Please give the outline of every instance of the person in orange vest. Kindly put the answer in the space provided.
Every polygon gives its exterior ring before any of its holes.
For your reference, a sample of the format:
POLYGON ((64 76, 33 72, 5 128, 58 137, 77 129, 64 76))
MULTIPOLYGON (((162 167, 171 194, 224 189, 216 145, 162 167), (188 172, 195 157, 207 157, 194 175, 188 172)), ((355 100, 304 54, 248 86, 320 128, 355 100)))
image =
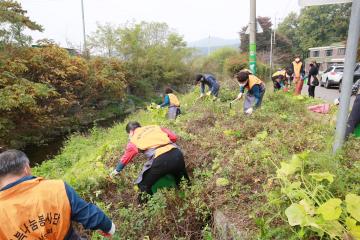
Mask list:
POLYGON ((301 93, 304 81, 305 70, 304 69, 304 65, 301 60, 299 56, 297 56, 291 65, 291 70, 294 76, 293 81, 295 85, 295 95, 300 95, 301 93))
POLYGON ((169 110, 168 111, 168 118, 171 119, 176 119, 177 116, 181 113, 180 110, 180 102, 175 94, 173 94, 173 90, 171 88, 167 87, 165 90, 165 94, 164 101, 161 105, 158 105, 158 108, 162 108, 168 106, 169 110))
MULTIPOLYGON (((182 152, 175 143, 177 140, 177 136, 169 130, 156 125, 152 125, 143 127, 137 122, 129 122, 126 127, 126 131, 129 135, 129 142, 124 153, 116 167, 110 175, 110 177, 113 177, 121 172, 126 165, 140 152, 144 153, 148 159, 143 168, 139 176, 134 183, 138 185, 141 192, 145 192, 152 195, 153 193, 151 188, 156 182, 158 180, 166 175, 171 174, 175 179, 177 185, 179 185, 183 177, 189 181, 189 178, 185 166, 184 157, 182 152)), ((139 201, 144 202, 140 194, 139 201)))
POLYGON ((263 97, 265 92, 265 84, 258 78, 254 75, 244 71, 241 71, 235 75, 240 87, 240 92, 235 100, 232 101, 232 103, 236 101, 241 99, 244 93, 245 89, 248 89, 244 103, 244 112, 247 114, 252 114, 253 110, 260 107, 262 102, 263 97))
POLYGON ((272 79, 274 86, 274 91, 277 91, 281 89, 285 89, 286 85, 286 70, 284 69, 279 69, 272 75, 272 79))
POLYGON ((46 180, 40 177, 32 176, 28 158, 23 152, 16 150, 8 150, 0 154, 0 239, 49 239, 53 240, 62 239, 81 239, 71 226, 72 221, 80 223, 87 229, 96 230, 100 230, 102 235, 109 237, 115 233, 115 225, 99 208, 92 204, 86 202, 76 194, 73 188, 72 188, 61 180, 46 180))

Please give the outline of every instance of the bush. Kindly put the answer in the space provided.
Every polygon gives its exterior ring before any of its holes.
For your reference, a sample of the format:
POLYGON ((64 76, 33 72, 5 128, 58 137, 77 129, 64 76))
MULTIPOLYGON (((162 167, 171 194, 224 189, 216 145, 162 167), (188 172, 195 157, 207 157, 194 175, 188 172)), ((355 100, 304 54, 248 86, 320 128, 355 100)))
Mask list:
POLYGON ((242 53, 243 54, 241 54, 234 56, 231 57, 225 60, 224 67, 224 72, 226 72, 230 77, 234 76, 234 74, 238 72, 244 68, 247 68, 248 66, 248 57, 247 55, 242 53))
MULTIPOLYGON (((11 55, 0 55, 0 128, 5 129, 1 133, 0 145, 17 148, 29 143, 44 142, 46 137, 59 134, 66 129, 75 127, 85 119, 87 123, 95 120, 94 116, 89 118, 88 112, 93 111, 94 103, 98 109, 100 101, 116 101, 120 103, 124 96, 127 85, 125 78, 127 73, 121 61, 116 59, 94 58, 89 61, 76 56, 70 56, 67 51, 55 45, 47 45, 36 48, 12 48, 11 55), (86 114, 86 118, 81 117, 86 114)), ((106 108, 108 104, 103 104, 98 111, 106 108)))

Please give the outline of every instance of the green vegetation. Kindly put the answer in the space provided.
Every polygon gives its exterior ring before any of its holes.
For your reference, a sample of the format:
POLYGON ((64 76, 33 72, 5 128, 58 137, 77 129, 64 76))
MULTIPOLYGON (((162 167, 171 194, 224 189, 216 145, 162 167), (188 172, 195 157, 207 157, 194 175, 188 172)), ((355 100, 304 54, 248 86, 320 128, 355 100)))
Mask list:
POLYGON ((78 130, 82 126, 86 126, 98 120, 117 117, 128 113, 139 105, 144 106, 143 102, 159 97, 155 95, 166 86, 170 85, 176 89, 184 87, 192 77, 189 66, 192 50, 188 49, 181 36, 171 31, 165 23, 152 23, 142 22, 138 24, 129 24, 120 28, 113 28, 108 25, 103 26, 99 25, 98 29, 90 38, 90 45, 96 54, 106 49, 106 57, 96 56, 71 56, 68 51, 58 46, 51 40, 40 40, 35 46, 31 47, 32 38, 24 34, 25 29, 43 31, 42 27, 29 19, 19 3, 10 0, 0 1, 0 147, 9 148, 21 148, 29 144, 39 144, 46 143, 49 139, 78 130))
POLYGON ((290 42, 290 46, 293 54, 306 54, 309 47, 325 46, 346 40, 351 11, 351 3, 347 3, 345 4, 337 4, 318 6, 311 6, 303 9, 298 16, 296 13, 290 13, 278 27, 278 33, 290 42))
POLYGON ((122 62, 116 59, 94 58, 88 60, 75 56, 70 56, 67 51, 55 45, 47 44, 41 47, 37 48, 7 46, 8 51, 11 47, 11 52, 6 51, 0 58, 0 145, 11 147, 21 147, 28 143, 41 143, 49 136, 58 135, 65 132, 70 131, 80 125, 88 124, 101 117, 111 117, 121 113, 122 108, 118 106, 124 105, 125 90, 129 82, 125 79, 126 71, 122 62), (114 108, 115 104, 119 107, 114 108))
MULTIPOLYGON (((70 183, 83 197, 96 203, 112 216, 118 227, 116 239, 216 239, 217 234, 211 227, 213 222, 212 214, 216 209, 220 210, 243 232, 251 239, 315 239, 318 235, 325 239, 352 234, 357 237, 359 223, 358 206, 353 202, 358 200, 360 172, 359 140, 351 138, 341 152, 334 156, 330 153, 333 132, 332 115, 321 118, 306 110, 306 106, 315 103, 313 99, 293 97, 290 93, 266 93, 262 108, 249 117, 242 113, 241 103, 230 109, 225 100, 235 97, 236 93, 223 88, 221 92, 221 101, 214 104, 210 99, 193 103, 198 94, 197 92, 181 96, 183 114, 175 121, 168 121, 165 117, 165 110, 147 109, 131 115, 124 122, 108 129, 94 128, 89 136, 75 135, 69 139, 60 155, 34 169, 34 174, 54 178, 61 178, 70 183), (137 206, 137 193, 132 184, 144 162, 144 157, 137 158, 114 180, 107 177, 119 158, 126 143, 125 123, 130 120, 139 120, 143 125, 158 124, 174 130, 180 137, 179 144, 185 154, 187 167, 191 175, 192 182, 191 186, 183 185, 180 190, 161 190, 146 205, 137 206), (334 228, 330 223, 338 222, 334 228)), ((101 239, 95 232, 91 239, 101 239)))
POLYGON ((127 79, 131 83, 129 87, 130 92, 138 96, 145 97, 152 96, 155 91, 162 90, 164 85, 172 85, 175 87, 180 87, 192 80, 192 75, 189 70, 188 62, 192 56, 192 50, 187 48, 182 36, 170 30, 169 26, 165 23, 151 22, 142 22, 138 23, 133 23, 123 26, 99 25, 97 31, 90 35, 90 45, 93 52, 99 52, 108 56, 115 56, 124 60, 128 72, 127 79))

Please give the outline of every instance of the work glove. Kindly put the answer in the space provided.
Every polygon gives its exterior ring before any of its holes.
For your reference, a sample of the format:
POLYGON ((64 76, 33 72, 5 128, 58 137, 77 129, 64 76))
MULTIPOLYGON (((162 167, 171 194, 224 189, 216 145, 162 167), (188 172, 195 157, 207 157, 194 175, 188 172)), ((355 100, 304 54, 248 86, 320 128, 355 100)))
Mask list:
POLYGON ((158 105, 157 104, 156 109, 160 109, 161 107, 162 106, 158 105))
POLYGON ((98 232, 99 234, 106 238, 110 238, 114 235, 116 228, 113 222, 112 225, 112 226, 109 232, 107 233, 104 232, 100 230, 98 232))
POLYGON ((245 113, 249 115, 251 115, 253 112, 253 108, 250 108, 246 110, 245 113))
POLYGON ((212 95, 211 94, 211 91, 209 91, 205 94, 208 96, 212 95))
POLYGON ((119 174, 120 172, 121 171, 117 171, 115 168, 110 174, 110 178, 112 178, 119 174))

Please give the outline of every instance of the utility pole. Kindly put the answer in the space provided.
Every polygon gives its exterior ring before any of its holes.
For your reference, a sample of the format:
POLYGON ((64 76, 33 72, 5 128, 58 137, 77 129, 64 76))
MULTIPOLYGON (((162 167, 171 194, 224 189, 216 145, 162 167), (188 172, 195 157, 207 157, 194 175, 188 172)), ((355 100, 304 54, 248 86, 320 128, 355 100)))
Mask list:
POLYGON ((270 80, 272 76, 273 66, 273 32, 274 31, 270 30, 270 74, 269 78, 270 80))
POLYGON ((351 90, 353 82, 354 67, 356 62, 357 50, 360 34, 360 0, 353 0, 352 3, 352 7, 349 28, 346 49, 344 69, 343 77, 343 81, 340 98, 340 106, 337 119, 335 138, 333 149, 334 154, 343 144, 345 139, 345 134, 347 122, 349 106, 350 104, 351 90))
POLYGON ((276 29, 277 19, 275 14, 274 25, 274 44, 276 44, 276 29))
POLYGON ((249 67, 251 71, 255 74, 256 74, 256 0, 250 0, 250 19, 249 26, 250 30, 249 41, 249 67))
POLYGON ((207 54, 209 57, 210 53, 210 42, 211 38, 210 40, 210 35, 209 33, 208 40, 208 54, 207 54))
POLYGON ((81 5, 82 15, 82 19, 83 35, 83 52, 86 56, 87 54, 87 49, 86 38, 85 23, 84 8, 83 0, 81 0, 81 5))

